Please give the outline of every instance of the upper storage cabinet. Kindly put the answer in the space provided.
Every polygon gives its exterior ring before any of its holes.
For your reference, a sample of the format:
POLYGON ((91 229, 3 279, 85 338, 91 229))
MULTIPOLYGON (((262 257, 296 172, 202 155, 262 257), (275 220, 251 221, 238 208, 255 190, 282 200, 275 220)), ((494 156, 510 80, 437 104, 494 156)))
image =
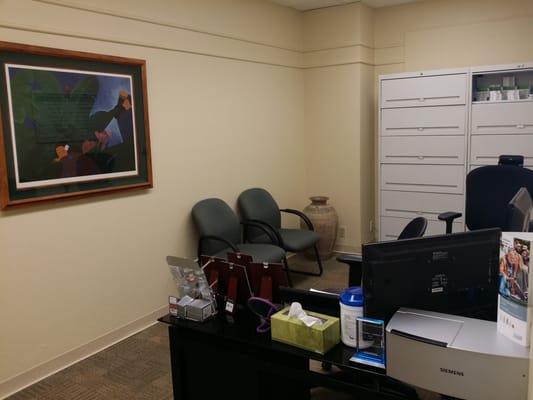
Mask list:
POLYGON ((472 71, 472 100, 474 104, 500 103, 509 102, 533 102, 533 65, 527 64, 520 64, 513 67, 516 69, 477 71, 472 71))
POLYGON ((466 103, 467 73, 459 73, 446 75, 406 77, 394 79, 383 79, 381 82, 381 108, 415 107, 453 105, 460 105, 466 103))

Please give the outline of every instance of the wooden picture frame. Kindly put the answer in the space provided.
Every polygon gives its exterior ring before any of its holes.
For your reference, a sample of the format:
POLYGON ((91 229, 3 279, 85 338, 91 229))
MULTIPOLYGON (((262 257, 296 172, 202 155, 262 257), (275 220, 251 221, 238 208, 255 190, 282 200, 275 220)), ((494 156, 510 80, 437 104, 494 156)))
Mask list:
POLYGON ((144 60, 34 46, 0 41, 0 205, 2 209, 60 199, 75 198, 103 193, 153 187, 146 82, 146 64, 144 60))

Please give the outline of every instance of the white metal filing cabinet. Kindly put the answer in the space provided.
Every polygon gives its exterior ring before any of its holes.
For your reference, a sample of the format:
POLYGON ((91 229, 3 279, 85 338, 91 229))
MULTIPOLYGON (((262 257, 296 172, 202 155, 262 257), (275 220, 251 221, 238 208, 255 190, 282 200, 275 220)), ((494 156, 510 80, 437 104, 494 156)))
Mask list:
MULTIPOLYGON (((419 72, 380 76, 379 145, 379 206, 380 240, 394 240, 410 220, 418 216, 424 216, 429 220, 426 235, 445 233, 445 223, 437 219, 438 213, 449 211, 464 212, 466 174, 472 169, 483 165, 496 164, 500 154, 524 154, 526 167, 533 168, 533 63, 419 72), (495 90, 500 93, 497 98, 490 92, 495 90)), ((463 217, 454 221, 453 231, 461 231, 465 229, 463 217)))
POLYGON ((470 144, 470 169, 480 166, 497 164, 499 154, 519 154, 524 156, 524 165, 533 169, 533 63, 525 64, 471 68, 472 90, 470 144), (497 87, 502 85, 502 100, 487 100, 488 89, 497 87), (506 83, 506 87, 502 82, 506 83))
MULTIPOLYGON (((467 126, 468 70, 453 70, 382 76, 380 80, 380 135, 379 139, 380 175, 380 240, 394 240, 410 220, 418 216, 425 216, 429 222, 426 234, 445 233, 445 224, 437 219, 438 213, 446 211, 464 211, 464 180, 466 164, 467 126)), ((454 224, 454 231, 463 230, 463 219, 459 218, 454 224)))

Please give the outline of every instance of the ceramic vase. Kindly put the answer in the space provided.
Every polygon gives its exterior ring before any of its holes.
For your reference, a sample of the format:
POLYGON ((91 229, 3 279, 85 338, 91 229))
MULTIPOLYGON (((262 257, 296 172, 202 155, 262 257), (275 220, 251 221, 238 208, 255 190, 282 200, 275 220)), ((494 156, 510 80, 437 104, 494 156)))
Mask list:
MULTIPOLYGON (((311 203, 302 210, 311 221, 316 232, 320 234, 320 239, 317 245, 319 254, 322 260, 329 259, 332 255, 337 235, 338 217, 335 209, 330 205, 328 203, 329 198, 325 196, 310 196, 311 203)), ((313 258, 315 257, 314 251, 311 249, 306 252, 306 256, 313 258)), ((304 229, 308 228, 302 220, 301 226, 304 229)))

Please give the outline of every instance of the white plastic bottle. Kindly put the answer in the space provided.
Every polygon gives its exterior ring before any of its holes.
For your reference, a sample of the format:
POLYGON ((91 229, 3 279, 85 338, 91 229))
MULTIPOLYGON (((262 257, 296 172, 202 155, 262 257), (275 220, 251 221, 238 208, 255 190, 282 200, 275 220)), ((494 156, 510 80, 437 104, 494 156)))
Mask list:
POLYGON ((339 299, 340 306, 341 338, 343 343, 348 346, 356 348, 357 344, 356 331, 357 333, 356 323, 356 319, 363 316, 363 293, 361 287, 355 286, 357 287, 351 287, 342 292, 339 299))

